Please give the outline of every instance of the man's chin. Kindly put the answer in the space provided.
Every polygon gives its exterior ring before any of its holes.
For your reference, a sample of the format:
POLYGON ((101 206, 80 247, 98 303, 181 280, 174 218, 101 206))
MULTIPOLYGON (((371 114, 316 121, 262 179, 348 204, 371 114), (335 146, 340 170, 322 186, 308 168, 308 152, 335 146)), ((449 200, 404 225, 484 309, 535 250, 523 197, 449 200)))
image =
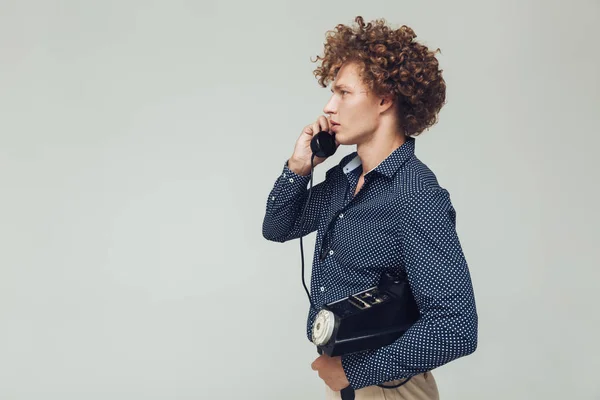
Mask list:
POLYGON ((355 145, 357 144, 356 141, 351 138, 349 138, 345 136, 337 134, 335 138, 336 142, 340 144, 339 145, 349 146, 350 145, 355 145))
POLYGON ((347 137, 346 137, 342 134, 336 133, 335 136, 335 141, 340 145, 346 145, 350 144, 348 141, 347 137))

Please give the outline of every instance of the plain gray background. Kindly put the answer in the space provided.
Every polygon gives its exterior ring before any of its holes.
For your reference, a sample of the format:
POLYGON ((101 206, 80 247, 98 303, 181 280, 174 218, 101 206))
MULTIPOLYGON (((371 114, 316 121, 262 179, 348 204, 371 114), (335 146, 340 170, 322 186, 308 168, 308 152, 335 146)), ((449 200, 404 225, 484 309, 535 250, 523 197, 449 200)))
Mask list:
MULTIPOLYGON (((596 161, 600 104, 600 3, 596 1, 313 1, 211 2, 186 1, 0 1, 0 400, 199 399, 323 399, 324 385, 309 365, 318 356, 304 333, 308 301, 302 285, 299 240, 281 244, 265 241, 260 231, 268 194, 303 127, 319 117, 331 92, 318 86, 310 59, 321 53, 326 31, 361 14, 367 20, 384 17, 392 26, 410 25, 422 43, 442 51, 439 57, 448 87, 448 100, 437 125, 417 139, 417 155, 434 170, 457 210, 457 227, 472 274, 480 320, 479 348, 474 354, 434 370, 442 399, 600 399, 599 252, 599 170, 596 161)), ((316 169, 314 184, 353 147, 345 147, 316 169)), ((308 282, 314 242, 312 234, 304 239, 308 282)))

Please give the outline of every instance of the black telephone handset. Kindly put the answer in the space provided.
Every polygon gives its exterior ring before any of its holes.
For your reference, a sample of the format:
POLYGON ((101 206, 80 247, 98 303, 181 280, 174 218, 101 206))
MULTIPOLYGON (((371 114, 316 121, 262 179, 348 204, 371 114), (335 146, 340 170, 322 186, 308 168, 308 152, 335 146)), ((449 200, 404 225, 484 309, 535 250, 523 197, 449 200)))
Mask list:
POLYGON ((319 131, 311 140, 311 149, 314 155, 323 158, 328 157, 334 154, 337 150, 334 134, 330 134, 325 131, 319 131))

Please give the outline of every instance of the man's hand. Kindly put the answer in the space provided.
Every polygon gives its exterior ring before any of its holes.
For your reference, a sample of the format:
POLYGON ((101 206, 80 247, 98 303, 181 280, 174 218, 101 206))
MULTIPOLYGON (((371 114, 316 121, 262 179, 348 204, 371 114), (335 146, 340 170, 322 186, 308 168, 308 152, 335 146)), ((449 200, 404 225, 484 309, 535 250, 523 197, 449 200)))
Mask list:
POLYGON ((311 365, 312 369, 318 371, 319 377, 334 391, 340 391, 350 385, 342 366, 341 357, 330 357, 325 354, 321 354, 311 365))

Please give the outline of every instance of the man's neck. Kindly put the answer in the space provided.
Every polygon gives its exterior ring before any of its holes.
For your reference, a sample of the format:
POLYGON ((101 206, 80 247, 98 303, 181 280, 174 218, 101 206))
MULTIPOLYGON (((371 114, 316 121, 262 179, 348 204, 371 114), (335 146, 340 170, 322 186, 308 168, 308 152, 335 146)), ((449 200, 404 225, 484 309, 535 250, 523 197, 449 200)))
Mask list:
POLYGON ((405 143, 406 137, 402 134, 396 131, 390 130, 382 130, 371 135, 371 139, 367 142, 357 144, 357 152, 362 164, 363 175, 375 168, 393 152, 403 144, 405 143))

